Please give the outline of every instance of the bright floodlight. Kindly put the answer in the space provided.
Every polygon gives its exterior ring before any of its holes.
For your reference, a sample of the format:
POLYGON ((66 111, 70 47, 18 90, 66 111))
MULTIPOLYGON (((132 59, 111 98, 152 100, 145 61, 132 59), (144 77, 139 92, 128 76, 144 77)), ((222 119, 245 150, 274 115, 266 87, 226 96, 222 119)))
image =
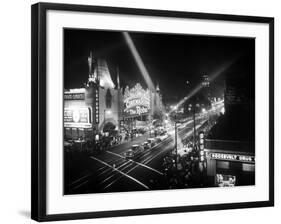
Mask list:
POLYGON ((122 33, 125 39, 126 43, 127 43, 132 54, 141 73, 149 89, 154 90, 155 88, 153 84, 149 74, 138 52, 128 32, 124 32, 122 33))

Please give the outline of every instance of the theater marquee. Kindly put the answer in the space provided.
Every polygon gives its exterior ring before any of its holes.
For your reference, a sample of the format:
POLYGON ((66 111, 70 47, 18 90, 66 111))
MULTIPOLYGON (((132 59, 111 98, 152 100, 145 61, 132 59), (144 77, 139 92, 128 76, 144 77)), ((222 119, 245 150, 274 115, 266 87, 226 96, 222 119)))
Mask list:
POLYGON ((129 87, 126 87, 124 95, 124 101, 125 107, 124 112, 129 115, 131 116, 136 115, 141 115, 148 114, 148 113, 150 110, 150 95, 149 90, 144 90, 138 82, 132 89, 129 89, 129 87))

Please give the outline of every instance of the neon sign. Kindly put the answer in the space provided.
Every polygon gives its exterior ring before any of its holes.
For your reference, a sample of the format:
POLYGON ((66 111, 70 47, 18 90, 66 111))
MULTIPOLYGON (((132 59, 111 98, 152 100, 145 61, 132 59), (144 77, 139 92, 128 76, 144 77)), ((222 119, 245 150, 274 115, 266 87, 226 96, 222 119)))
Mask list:
POLYGON ((129 87, 126 87, 124 95, 124 101, 125 107, 124 111, 130 115, 140 115, 148 113, 150 108, 150 95, 149 90, 144 90, 138 82, 132 89, 129 89, 129 87))
POLYGON ((64 99, 67 100, 84 100, 85 98, 85 94, 83 93, 66 93, 68 94, 64 94, 64 99))
POLYGON ((253 156, 241 155, 233 154, 217 153, 209 153, 209 155, 210 159, 221 160, 235 161, 248 162, 255 162, 255 157, 253 156))

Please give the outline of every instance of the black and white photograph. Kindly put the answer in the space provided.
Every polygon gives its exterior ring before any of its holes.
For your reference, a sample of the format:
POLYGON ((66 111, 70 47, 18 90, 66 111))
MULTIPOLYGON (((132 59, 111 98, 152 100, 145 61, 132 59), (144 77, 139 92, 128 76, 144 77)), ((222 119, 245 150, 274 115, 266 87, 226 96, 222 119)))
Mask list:
POLYGON ((204 188, 255 186, 255 38, 247 37, 177 34, 169 33, 137 32, 64 28, 63 33, 63 139, 63 186, 65 195, 123 192, 204 188))
POLYGON ((262 14, 240 13, 235 14, 198 11, 175 10, 171 7, 158 9, 48 3, 32 4, 31 23, 31 153, 31 218, 37 221, 49 221, 194 212, 200 215, 193 220, 201 219, 200 211, 239 209, 245 208, 274 207, 274 18, 262 14))

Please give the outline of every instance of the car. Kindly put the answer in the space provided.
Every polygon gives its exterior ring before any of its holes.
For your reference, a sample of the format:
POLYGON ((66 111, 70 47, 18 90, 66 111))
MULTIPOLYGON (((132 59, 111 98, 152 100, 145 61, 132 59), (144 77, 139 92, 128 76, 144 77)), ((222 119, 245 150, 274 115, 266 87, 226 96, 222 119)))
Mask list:
POLYGON ((158 135, 155 139, 155 144, 157 144, 161 142, 162 141, 159 137, 158 135))
POLYGON ((140 154, 143 150, 143 149, 141 146, 137 145, 133 145, 132 148, 125 152, 125 157, 128 158, 133 158, 137 155, 140 154))
POLYGON ((167 133, 163 133, 156 138, 160 139, 160 141, 162 141, 169 137, 167 133))
POLYGON ((156 139, 152 138, 148 138, 147 141, 150 145, 150 147, 151 147, 155 146, 156 142, 156 139))
POLYGON ((129 159, 127 158, 133 158, 135 155, 134 151, 131 149, 130 149, 124 153, 125 158, 129 159))
POLYGON ((143 143, 142 142, 142 146, 144 150, 152 148, 151 147, 151 146, 147 141, 143 143))

